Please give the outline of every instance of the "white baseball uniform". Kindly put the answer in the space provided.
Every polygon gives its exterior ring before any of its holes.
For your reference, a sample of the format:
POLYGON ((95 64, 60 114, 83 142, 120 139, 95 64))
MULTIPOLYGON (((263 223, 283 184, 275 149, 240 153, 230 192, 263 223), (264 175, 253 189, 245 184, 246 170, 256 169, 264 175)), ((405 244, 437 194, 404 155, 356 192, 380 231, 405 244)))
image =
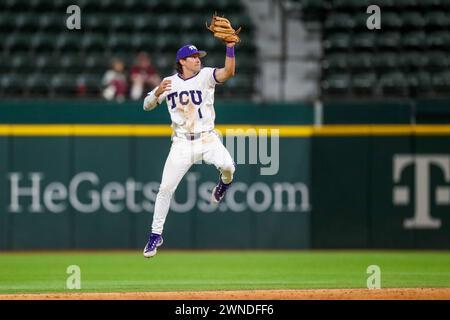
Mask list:
POLYGON ((223 144, 214 128, 215 113, 214 106, 214 97, 215 85, 220 83, 215 78, 216 68, 203 67, 196 75, 186 79, 181 78, 178 73, 163 79, 172 81, 171 90, 163 93, 157 99, 154 94, 157 88, 148 93, 144 101, 144 110, 149 111, 165 100, 171 117, 173 131, 171 148, 165 164, 161 182, 155 205, 152 227, 152 233, 162 234, 164 224, 169 210, 171 198, 182 178, 194 163, 202 160, 209 164, 215 165, 222 175, 222 181, 227 184, 231 183, 235 169, 234 162, 230 154, 223 144))

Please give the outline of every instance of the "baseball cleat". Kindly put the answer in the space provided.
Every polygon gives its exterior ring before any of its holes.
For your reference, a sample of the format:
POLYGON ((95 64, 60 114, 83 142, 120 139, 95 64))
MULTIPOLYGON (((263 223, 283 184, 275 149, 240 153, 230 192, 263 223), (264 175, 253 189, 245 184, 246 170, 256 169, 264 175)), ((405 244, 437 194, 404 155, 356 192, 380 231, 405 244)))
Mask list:
POLYGON ((217 203, 219 203, 223 198, 227 189, 228 189, 231 184, 232 183, 226 184, 222 181, 221 176, 220 176, 218 184, 215 186, 212 192, 211 198, 212 202, 217 203))
POLYGON ((143 252, 144 257, 149 258, 155 256, 157 252, 157 247, 161 246, 163 243, 163 238, 160 234, 151 233, 148 240, 143 252))

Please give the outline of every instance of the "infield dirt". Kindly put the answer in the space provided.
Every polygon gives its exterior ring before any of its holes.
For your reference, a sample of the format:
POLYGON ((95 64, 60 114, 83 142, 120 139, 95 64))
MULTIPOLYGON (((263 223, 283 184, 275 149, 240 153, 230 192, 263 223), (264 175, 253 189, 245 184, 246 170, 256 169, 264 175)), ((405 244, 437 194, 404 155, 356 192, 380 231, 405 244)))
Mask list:
POLYGON ((0 300, 450 300, 450 288, 391 288, 387 289, 321 289, 299 290, 253 290, 231 291, 191 291, 169 292, 135 292, 89 293, 54 293, 32 294, 6 294, 0 295, 0 300))

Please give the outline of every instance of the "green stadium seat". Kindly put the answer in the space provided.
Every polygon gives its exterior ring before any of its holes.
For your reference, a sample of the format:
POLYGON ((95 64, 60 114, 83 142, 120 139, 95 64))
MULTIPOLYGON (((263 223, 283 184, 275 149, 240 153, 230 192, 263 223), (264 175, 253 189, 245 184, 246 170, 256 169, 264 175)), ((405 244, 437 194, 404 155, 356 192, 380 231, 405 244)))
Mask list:
POLYGON ((375 43, 376 37, 375 33, 371 32, 365 32, 363 33, 358 33, 353 35, 352 40, 352 46, 354 49, 361 50, 370 50, 375 48, 375 43))
POLYGON ((39 34, 35 34, 31 40, 31 49, 35 52, 41 53, 46 52, 50 52, 54 51, 55 47, 55 35, 53 34, 41 33, 37 33, 39 34))
POLYGON ((0 83, 1 91, 3 96, 17 96, 22 94, 24 89, 24 83, 26 79, 26 75, 22 74, 19 74, 12 73, 8 74, 5 74, 0 77, 0 83))
POLYGON ((373 61, 375 69, 379 71, 383 71, 387 69, 394 69, 399 68, 401 64, 398 57, 397 53, 393 52, 383 52, 381 53, 375 54, 373 57, 374 61, 373 61))
POLYGON ((21 54, 15 54, 11 57, 10 62, 10 68, 11 72, 16 73, 30 73, 35 67, 35 63, 33 58, 28 53, 25 53, 21 54))
MULTIPOLYGON (((90 54, 82 59, 82 63, 80 65, 80 69, 77 73, 93 73, 104 74, 110 67, 112 56, 104 53, 98 54, 90 54)), ((116 53, 113 57, 119 57, 121 53, 116 53)), ((127 66, 126 61, 124 61, 125 66, 127 66)))
POLYGON ((349 66, 348 55, 345 53, 339 53, 335 54, 330 54, 325 56, 322 62, 322 68, 327 72, 335 73, 337 71, 335 70, 341 71, 348 68, 349 66))
POLYGON ((449 31, 437 31, 427 35, 426 42, 427 46, 430 48, 442 48, 442 49, 450 47, 450 35, 449 31))
POLYGON ((158 23, 157 16, 152 14, 139 14, 135 16, 133 25, 135 32, 150 32, 153 30, 157 29, 158 25, 158 23))
POLYGON ((420 72, 408 73, 407 78, 409 89, 413 96, 428 94, 432 91, 432 81, 431 76, 428 72, 424 71, 418 71, 420 72))
POLYGON ((42 31, 60 31, 61 29, 66 27, 66 21, 67 17, 65 16, 60 15, 56 14, 41 14, 39 17, 39 29, 42 31))
POLYGON ((34 57, 33 62, 34 60, 35 66, 35 70, 39 73, 47 73, 52 72, 58 70, 59 65, 53 56, 46 54, 41 54, 39 55, 34 57))
POLYGON ((349 64, 353 72, 354 71, 360 71, 367 70, 373 68, 374 64, 374 60, 373 55, 372 53, 363 52, 365 53, 352 54, 349 58, 349 64))
POLYGON ((143 50, 146 51, 150 49, 152 49, 155 39, 154 40, 154 35, 147 33, 135 33, 131 36, 130 41, 130 48, 132 48, 135 52, 143 50))
POLYGON ((412 11, 410 12, 406 12, 402 14, 402 18, 404 27, 409 29, 412 28, 421 29, 425 27, 426 23, 426 21, 420 12, 412 11))
POLYGON ((411 48, 418 49, 425 48, 426 46, 426 39, 427 37, 424 31, 415 31, 414 32, 410 32, 402 36, 402 46, 405 48, 411 48))
POLYGON ((31 38, 31 34, 25 33, 14 33, 9 35, 6 39, 4 46, 5 49, 10 52, 21 51, 27 51, 30 47, 31 38))
POLYGON ((407 94, 407 80, 405 76, 402 72, 395 71, 393 72, 385 73, 380 75, 378 84, 382 90, 383 94, 388 95, 396 95, 403 96, 407 94))
POLYGON ((180 46, 179 36, 175 34, 167 33, 165 34, 161 34, 155 38, 154 39, 152 43, 152 44, 158 52, 159 51, 170 51, 175 52, 180 46))
POLYGON ((331 34, 324 40, 323 45, 326 50, 331 51, 341 51, 348 50, 350 47, 351 42, 350 35, 347 33, 335 33, 331 34))
POLYGON ((86 52, 93 51, 104 51, 107 45, 105 36, 103 34, 99 33, 92 33, 88 34, 85 34, 81 40, 81 46, 82 50, 86 52))
POLYGON ((450 57, 448 53, 444 51, 431 51, 427 53, 427 55, 429 59, 427 67, 432 70, 441 70, 444 68, 450 67, 450 57))
POLYGON ((84 61, 85 59, 75 54, 74 54, 67 53, 63 55, 57 60, 59 70, 68 73, 78 73, 82 71, 84 66, 84 61))
POLYGON ((324 26, 325 28, 330 30, 334 30, 351 29, 355 27, 355 22, 350 14, 346 13, 342 13, 336 12, 338 13, 333 13, 327 16, 326 21, 325 19, 324 26))
POLYGON ((367 73, 354 74, 351 80, 351 85, 353 92, 354 93, 360 95, 360 94, 367 95, 372 95, 375 89, 377 82, 377 77, 375 73, 371 72, 367 73))
POLYGON ((134 28, 135 18, 133 15, 127 14, 117 14, 109 17, 109 20, 110 28, 112 32, 129 32, 133 31, 134 28))
POLYGON ((50 76, 46 74, 30 74, 32 75, 28 76, 24 84, 25 85, 25 89, 24 91, 25 95, 43 96, 47 96, 49 92, 49 90, 50 76))
POLYGON ((398 9, 402 10, 407 9, 413 9, 417 8, 417 5, 419 1, 415 0, 397 0, 395 1, 395 5, 398 9))
POLYGON ((432 82, 434 90, 438 93, 442 93, 447 94, 450 90, 450 71, 447 70, 442 72, 436 73, 432 75, 432 82))
POLYGON ((369 0, 332 0, 331 2, 330 0, 331 9, 334 9, 346 11, 357 11, 362 8, 366 8, 371 4, 369 0))
POLYGON ((400 15, 394 12, 382 12, 381 17, 381 25, 382 29, 388 28, 389 29, 397 29, 401 28, 404 24, 404 22, 400 16, 400 15))
POLYGON ((15 30, 16 28, 16 23, 15 25, 16 19, 16 18, 10 14, 5 12, 0 12, 0 30, 3 32, 11 32, 15 30))
POLYGON ((324 91, 329 94, 348 94, 350 91, 351 81, 350 74, 346 73, 335 73, 337 74, 332 74, 326 77, 322 82, 321 86, 324 91))
POLYGON ((104 14, 85 14, 87 15, 83 16, 82 29, 89 32, 104 32, 109 31, 111 27, 108 16, 104 14))
POLYGON ((81 40, 79 35, 75 33, 70 32, 62 32, 56 39, 56 50, 61 53, 78 51, 81 47, 81 40))
POLYGON ((128 34, 126 33, 111 33, 107 40, 106 47, 107 45, 108 50, 112 52, 125 51, 129 50, 129 49, 131 45, 131 40, 128 34))
POLYGON ((428 55, 418 51, 406 51, 408 52, 403 52, 399 55, 402 63, 402 66, 406 67, 410 69, 415 68, 426 68, 429 62, 429 57, 428 55))
POLYGON ((428 27, 443 28, 449 28, 450 26, 450 14, 447 13, 442 11, 430 11, 432 12, 428 12, 424 13, 424 18, 428 27))
POLYGON ((398 48, 401 47, 401 40, 402 38, 399 32, 385 32, 387 33, 382 33, 377 35, 377 40, 376 38, 378 48, 385 49, 393 50, 398 48))
POLYGON ((77 86, 85 86, 86 90, 86 95, 89 96, 96 96, 100 94, 101 86, 101 82, 103 74, 82 74, 78 76, 76 80, 77 86))
POLYGON ((163 14, 157 17, 157 26, 159 31, 166 32, 176 32, 180 30, 179 21, 179 17, 178 15, 170 14, 163 14))
POLYGON ((50 81, 50 89, 49 87, 51 97, 56 97, 73 96, 76 91, 76 78, 74 75, 66 74, 54 74, 50 81))
POLYGON ((39 19, 37 14, 31 13, 20 13, 15 16, 15 20, 14 22, 16 31, 24 32, 35 31, 39 26, 39 19))

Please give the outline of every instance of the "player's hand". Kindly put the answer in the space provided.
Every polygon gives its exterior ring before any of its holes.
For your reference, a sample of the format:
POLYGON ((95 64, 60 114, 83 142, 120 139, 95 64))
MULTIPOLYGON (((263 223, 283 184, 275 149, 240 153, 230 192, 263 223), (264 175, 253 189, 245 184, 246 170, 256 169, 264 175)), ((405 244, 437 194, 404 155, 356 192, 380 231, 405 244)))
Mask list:
POLYGON ((159 86, 155 93, 155 96, 158 97, 163 93, 171 90, 171 80, 163 80, 159 86))
POLYGON ((226 45, 228 47, 234 47, 236 43, 237 42, 227 42, 226 45))

